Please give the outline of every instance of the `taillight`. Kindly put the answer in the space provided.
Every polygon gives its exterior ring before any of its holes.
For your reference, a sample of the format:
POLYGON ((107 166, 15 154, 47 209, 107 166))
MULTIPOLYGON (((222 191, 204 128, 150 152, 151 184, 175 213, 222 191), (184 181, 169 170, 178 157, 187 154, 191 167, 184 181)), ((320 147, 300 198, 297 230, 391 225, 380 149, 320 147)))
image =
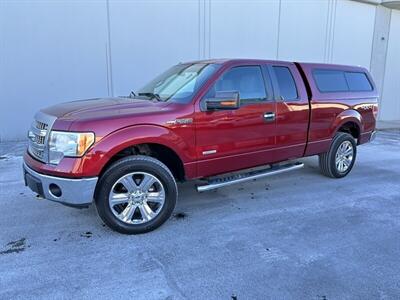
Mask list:
POLYGON ((373 114, 375 119, 377 119, 378 115, 378 104, 374 104, 376 105, 373 105, 373 114))

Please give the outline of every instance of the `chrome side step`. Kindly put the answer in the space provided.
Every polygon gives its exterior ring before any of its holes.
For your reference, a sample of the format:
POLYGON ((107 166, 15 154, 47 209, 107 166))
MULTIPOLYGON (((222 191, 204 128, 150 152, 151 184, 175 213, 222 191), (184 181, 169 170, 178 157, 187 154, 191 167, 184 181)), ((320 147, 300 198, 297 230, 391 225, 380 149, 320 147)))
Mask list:
POLYGON ((299 169, 304 167, 304 163, 297 162, 280 166, 274 166, 270 168, 256 171, 229 176, 229 177, 213 179, 208 182, 208 184, 202 185, 196 187, 198 192, 201 192, 227 186, 252 180, 265 177, 279 174, 299 169))

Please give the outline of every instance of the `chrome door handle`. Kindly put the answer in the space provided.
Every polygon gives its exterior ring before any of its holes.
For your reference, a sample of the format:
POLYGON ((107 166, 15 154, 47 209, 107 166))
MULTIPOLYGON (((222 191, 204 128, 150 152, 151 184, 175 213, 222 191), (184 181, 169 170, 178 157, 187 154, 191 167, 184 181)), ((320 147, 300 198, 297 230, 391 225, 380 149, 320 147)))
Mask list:
POLYGON ((265 121, 274 121, 275 119, 275 113, 273 112, 265 112, 263 116, 265 121))

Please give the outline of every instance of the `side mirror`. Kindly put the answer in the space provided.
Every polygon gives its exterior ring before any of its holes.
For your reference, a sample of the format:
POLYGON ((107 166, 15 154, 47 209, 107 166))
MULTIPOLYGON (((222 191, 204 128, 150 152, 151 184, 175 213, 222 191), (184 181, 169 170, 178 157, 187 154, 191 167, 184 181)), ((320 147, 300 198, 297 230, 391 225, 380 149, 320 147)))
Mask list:
POLYGON ((211 98, 205 99, 205 107, 207 111, 218 110, 231 110, 238 109, 240 106, 240 101, 239 92, 235 91, 218 91, 220 92, 216 92, 215 98, 211 98))

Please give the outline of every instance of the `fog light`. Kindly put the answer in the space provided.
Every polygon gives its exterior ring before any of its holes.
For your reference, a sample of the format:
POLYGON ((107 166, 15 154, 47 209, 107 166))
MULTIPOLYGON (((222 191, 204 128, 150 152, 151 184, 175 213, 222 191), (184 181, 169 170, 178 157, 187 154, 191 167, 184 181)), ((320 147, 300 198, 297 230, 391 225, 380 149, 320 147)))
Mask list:
POLYGON ((57 185, 52 183, 52 184, 49 185, 49 190, 50 192, 53 196, 58 198, 61 197, 62 193, 61 188, 57 185))

